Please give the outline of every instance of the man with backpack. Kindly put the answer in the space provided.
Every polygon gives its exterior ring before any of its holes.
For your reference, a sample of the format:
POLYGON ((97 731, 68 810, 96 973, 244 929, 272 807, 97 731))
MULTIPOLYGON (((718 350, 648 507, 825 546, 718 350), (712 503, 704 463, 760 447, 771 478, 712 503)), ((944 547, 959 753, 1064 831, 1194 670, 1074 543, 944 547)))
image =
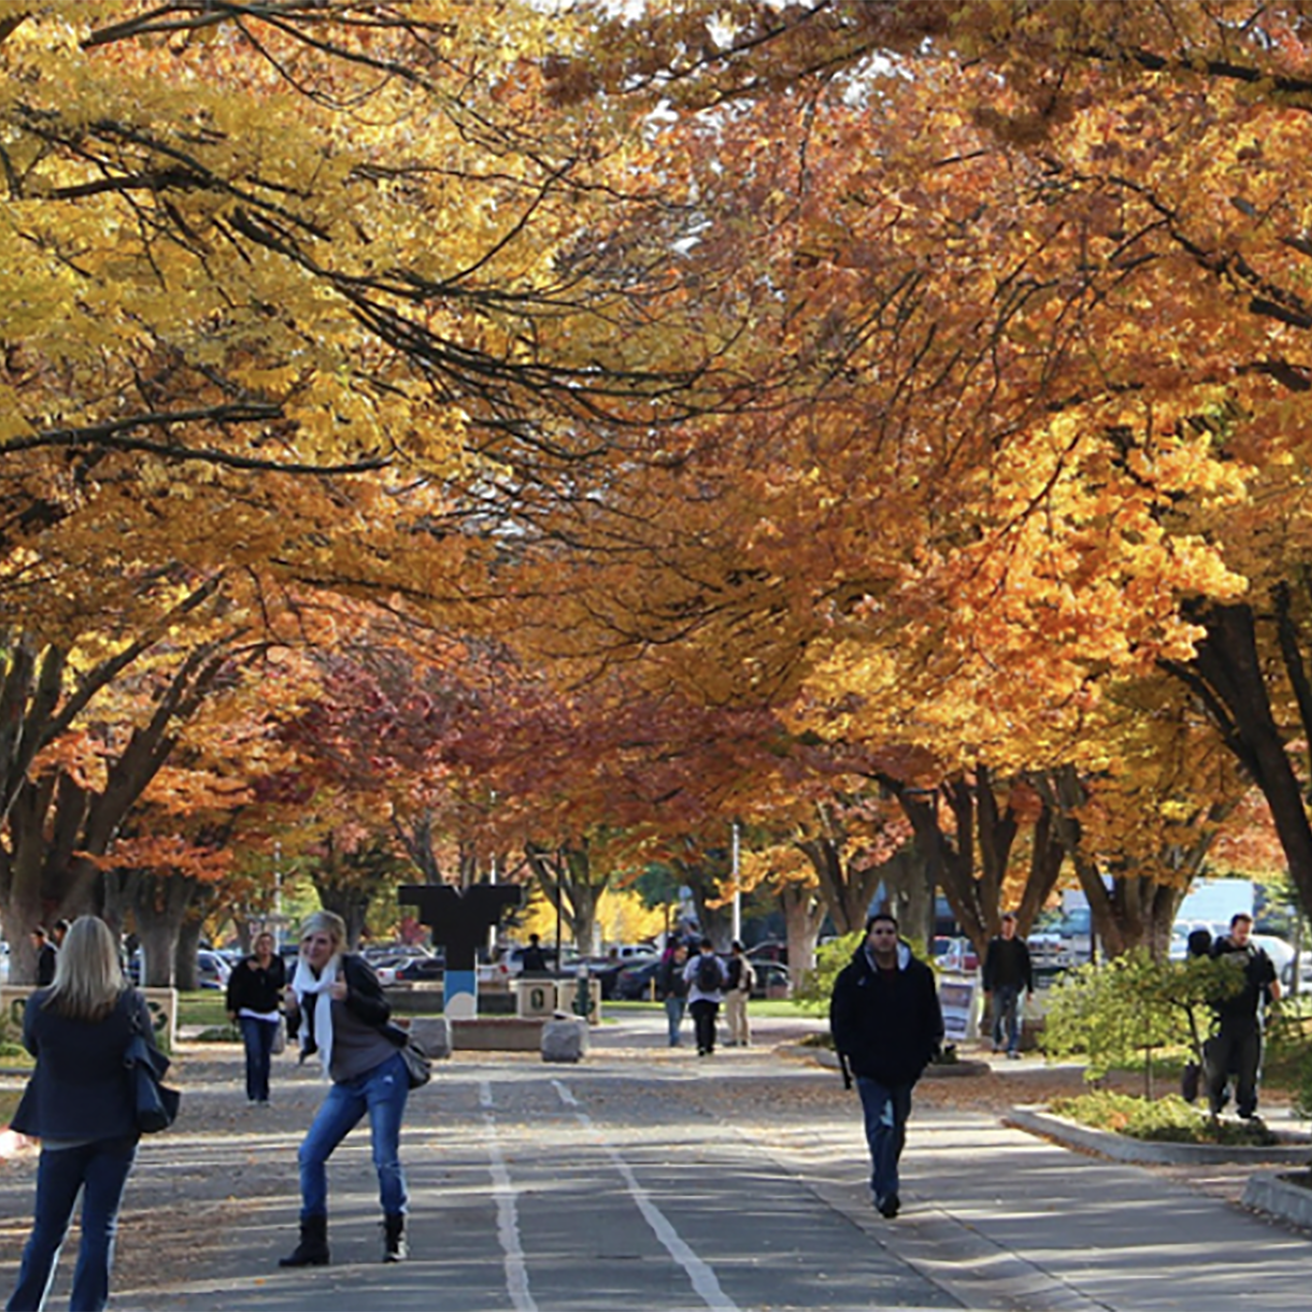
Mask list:
POLYGON ((715 953, 712 941, 705 937, 700 940, 698 953, 688 961, 683 977, 689 983, 688 1009, 692 1015, 699 1056, 709 1056, 714 1052, 717 1018, 725 981, 725 970, 715 953))
POLYGON ((1204 1047, 1204 1079, 1212 1118, 1219 1116, 1227 1100, 1227 1086, 1233 1076, 1238 1116, 1246 1120, 1255 1119, 1258 1100, 1264 1016, 1269 1007, 1280 1000, 1281 992, 1274 965, 1266 951, 1251 941, 1252 915, 1240 911, 1231 918, 1229 935, 1218 937, 1211 946, 1211 957, 1229 962, 1243 981, 1238 992, 1215 1005, 1217 1029, 1204 1047))
POLYGON ((728 1035, 726 1046, 750 1046, 750 1031, 747 1012, 748 1000, 755 983, 755 973, 741 941, 734 941, 731 946, 731 955, 725 967, 726 981, 724 999, 728 1035))

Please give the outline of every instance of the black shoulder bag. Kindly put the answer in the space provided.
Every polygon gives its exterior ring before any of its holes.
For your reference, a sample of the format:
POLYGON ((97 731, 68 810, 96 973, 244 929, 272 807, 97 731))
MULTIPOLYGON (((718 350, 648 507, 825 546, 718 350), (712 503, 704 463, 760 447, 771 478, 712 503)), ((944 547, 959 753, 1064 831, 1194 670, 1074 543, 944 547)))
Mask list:
POLYGON ((140 1015, 134 1009, 132 1017, 132 1034, 125 1050, 124 1060, 130 1085, 137 1128, 143 1134, 157 1133, 170 1127, 176 1118, 180 1103, 180 1092, 163 1084, 162 1080, 171 1063, 167 1057, 147 1041, 141 1026, 140 1015))

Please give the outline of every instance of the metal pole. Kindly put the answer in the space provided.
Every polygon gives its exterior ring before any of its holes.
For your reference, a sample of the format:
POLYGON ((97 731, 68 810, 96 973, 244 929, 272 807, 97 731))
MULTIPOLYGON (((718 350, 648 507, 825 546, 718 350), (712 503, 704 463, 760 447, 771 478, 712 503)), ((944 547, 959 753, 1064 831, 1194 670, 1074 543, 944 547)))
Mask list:
POLYGON ((741 941, 742 929, 742 900, 739 882, 740 864, 740 828, 736 819, 732 826, 732 875, 734 890, 732 909, 732 933, 734 941, 741 941))

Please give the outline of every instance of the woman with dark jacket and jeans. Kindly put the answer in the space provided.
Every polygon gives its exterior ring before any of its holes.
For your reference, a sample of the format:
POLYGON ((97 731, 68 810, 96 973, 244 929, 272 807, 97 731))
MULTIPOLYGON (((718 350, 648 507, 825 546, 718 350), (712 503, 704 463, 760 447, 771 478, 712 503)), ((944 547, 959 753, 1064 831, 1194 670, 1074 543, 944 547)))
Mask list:
POLYGON ((24 1015, 23 1042, 36 1059, 35 1069, 11 1125, 14 1131, 41 1140, 33 1229, 23 1252, 17 1286, 7 1305, 8 1312, 40 1312, 44 1305, 78 1193, 82 1192, 81 1238, 69 1305, 73 1312, 98 1312, 107 1305, 119 1205, 138 1144, 134 1102, 123 1056, 137 1029, 153 1044, 153 1030, 144 997, 125 982, 114 936, 102 920, 84 915, 73 922, 59 951, 54 982, 29 996, 24 1015))
POLYGON ((234 968, 227 985, 226 1006, 230 1018, 240 1026, 245 1050, 246 1091, 249 1103, 260 1105, 268 1104, 272 1049, 280 1020, 280 1006, 286 982, 286 967, 276 948, 274 936, 266 931, 257 935, 253 952, 234 968))
POLYGON ((289 1031, 300 1034, 302 1060, 316 1053, 332 1084, 298 1153, 301 1195, 300 1240, 295 1250, 279 1262, 285 1268, 328 1264, 330 1255, 327 1240, 327 1159, 358 1122, 368 1115, 383 1216, 384 1262, 402 1261, 408 1256, 404 1236, 408 1200, 405 1176, 399 1158, 399 1133, 409 1091, 407 1068, 399 1050, 406 1032, 390 1022, 390 1007, 374 972, 363 958, 343 952, 346 937, 344 921, 331 911, 313 913, 302 927, 299 959, 286 999, 289 1031))

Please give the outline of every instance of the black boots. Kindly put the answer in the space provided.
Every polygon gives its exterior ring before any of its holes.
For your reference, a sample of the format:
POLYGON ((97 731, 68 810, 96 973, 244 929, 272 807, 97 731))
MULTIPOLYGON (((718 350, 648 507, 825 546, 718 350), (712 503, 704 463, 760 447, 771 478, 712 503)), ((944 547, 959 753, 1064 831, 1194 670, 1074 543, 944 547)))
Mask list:
POLYGON ((405 1216, 401 1214, 386 1215, 383 1222, 384 1242, 383 1262, 388 1263, 405 1261, 408 1256, 408 1247, 404 1236, 405 1224, 405 1216))
POLYGON ((302 1220, 300 1224, 300 1240, 295 1250, 289 1255, 279 1260, 280 1267, 300 1267, 328 1265, 330 1259, 327 1237, 327 1216, 312 1216, 302 1220))
MULTIPOLYGON (((316 1216, 301 1220, 299 1243, 293 1252, 279 1261, 280 1267, 288 1268, 329 1265, 330 1259, 327 1237, 327 1216, 316 1216)), ((405 1261, 409 1255, 405 1237, 405 1215, 385 1215, 383 1223, 384 1248, 383 1261, 388 1263, 405 1261)))

